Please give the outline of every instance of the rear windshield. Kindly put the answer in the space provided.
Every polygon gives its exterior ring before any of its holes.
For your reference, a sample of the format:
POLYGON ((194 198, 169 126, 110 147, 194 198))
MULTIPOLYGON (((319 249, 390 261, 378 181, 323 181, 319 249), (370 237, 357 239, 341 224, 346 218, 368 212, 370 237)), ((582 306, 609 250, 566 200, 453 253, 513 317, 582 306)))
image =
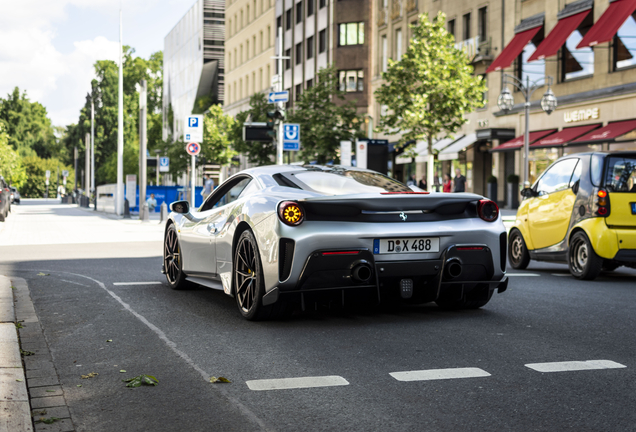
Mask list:
POLYGON ((607 157, 607 166, 605 176, 605 187, 611 192, 629 192, 636 193, 636 158, 609 156, 611 157, 607 157))
POLYGON ((347 170, 332 170, 330 171, 308 171, 292 173, 292 177, 302 182, 301 186, 305 186, 315 191, 327 195, 340 195, 366 193, 391 192, 405 192, 412 191, 407 186, 393 179, 378 173, 361 171, 347 170))

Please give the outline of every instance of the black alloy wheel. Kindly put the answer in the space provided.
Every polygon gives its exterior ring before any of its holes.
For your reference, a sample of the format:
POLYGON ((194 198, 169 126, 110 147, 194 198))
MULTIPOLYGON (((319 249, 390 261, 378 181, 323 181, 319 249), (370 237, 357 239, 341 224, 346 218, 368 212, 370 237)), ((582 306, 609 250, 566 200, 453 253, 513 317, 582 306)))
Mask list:
POLYGON ((603 259, 596 254, 586 234, 582 231, 578 231, 571 237, 568 253, 568 263, 570 272, 575 278, 585 280, 593 280, 601 273, 603 266, 603 259))
POLYGON ((528 267, 530 260, 530 256, 526 244, 520 231, 516 229, 511 231, 509 238, 508 257, 511 267, 518 270, 522 270, 528 267))
POLYGON ((182 269, 182 256, 176 229, 174 225, 171 224, 166 231, 164 239, 164 269, 169 286, 173 289, 178 290, 186 288, 186 276, 182 269))

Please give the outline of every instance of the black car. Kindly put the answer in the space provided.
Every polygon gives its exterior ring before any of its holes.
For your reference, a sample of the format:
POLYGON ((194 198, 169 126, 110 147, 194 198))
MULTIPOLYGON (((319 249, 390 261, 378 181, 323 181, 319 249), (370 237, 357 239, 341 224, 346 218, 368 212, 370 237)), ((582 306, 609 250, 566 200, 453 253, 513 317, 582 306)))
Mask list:
POLYGON ((0 176, 0 222, 3 222, 10 211, 11 199, 11 194, 10 189, 3 177, 0 176))

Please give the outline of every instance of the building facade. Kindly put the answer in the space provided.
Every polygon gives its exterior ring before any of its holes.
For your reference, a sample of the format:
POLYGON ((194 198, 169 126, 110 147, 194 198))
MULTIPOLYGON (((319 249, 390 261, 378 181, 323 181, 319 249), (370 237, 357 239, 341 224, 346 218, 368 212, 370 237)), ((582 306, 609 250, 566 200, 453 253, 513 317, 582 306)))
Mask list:
POLYGON ((225 0, 197 0, 191 8, 164 39, 163 94, 163 139, 180 140, 183 134, 185 117, 202 107, 217 103, 223 103, 225 96, 224 73, 225 17, 225 0))

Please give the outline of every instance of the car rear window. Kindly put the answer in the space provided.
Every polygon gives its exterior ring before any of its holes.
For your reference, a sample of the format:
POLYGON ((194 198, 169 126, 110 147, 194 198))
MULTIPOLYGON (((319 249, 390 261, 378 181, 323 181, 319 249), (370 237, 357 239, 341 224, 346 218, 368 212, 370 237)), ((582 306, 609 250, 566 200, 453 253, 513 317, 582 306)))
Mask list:
POLYGON ((293 178, 297 179, 309 188, 317 192, 327 195, 341 195, 365 193, 390 192, 407 192, 412 191, 406 185, 379 173, 363 171, 349 170, 342 170, 320 171, 308 171, 292 173, 293 178))
POLYGON ((636 192, 636 158, 611 156, 607 158, 607 165, 605 177, 605 187, 611 192, 636 192))

